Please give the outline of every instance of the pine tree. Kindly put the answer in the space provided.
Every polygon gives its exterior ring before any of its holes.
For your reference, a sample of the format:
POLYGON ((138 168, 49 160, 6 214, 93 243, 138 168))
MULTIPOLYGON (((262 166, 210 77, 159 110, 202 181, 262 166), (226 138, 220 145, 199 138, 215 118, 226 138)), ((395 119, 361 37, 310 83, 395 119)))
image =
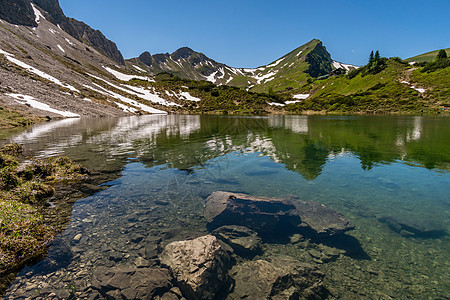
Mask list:
POLYGON ((369 64, 372 64, 374 60, 374 54, 373 50, 372 50, 369 57, 369 64))
POLYGON ((443 49, 441 49, 438 53, 436 59, 443 59, 447 58, 447 54, 445 50, 443 49))
POLYGON ((374 60, 376 62, 380 60, 380 55, 378 49, 375 53, 374 60))

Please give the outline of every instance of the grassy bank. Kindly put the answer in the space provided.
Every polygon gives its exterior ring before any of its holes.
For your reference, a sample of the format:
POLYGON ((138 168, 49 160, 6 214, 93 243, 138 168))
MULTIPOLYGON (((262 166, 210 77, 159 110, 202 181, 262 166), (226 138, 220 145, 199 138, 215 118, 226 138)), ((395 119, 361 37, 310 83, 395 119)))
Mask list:
POLYGON ((54 238, 56 230, 44 223, 41 212, 46 200, 54 194, 53 183, 66 182, 87 178, 89 171, 74 163, 66 157, 56 157, 45 159, 29 159, 19 164, 19 160, 23 159, 23 147, 17 144, 4 145, 0 150, 0 277, 4 277, 12 270, 16 269, 29 260, 44 252, 46 244, 54 238))

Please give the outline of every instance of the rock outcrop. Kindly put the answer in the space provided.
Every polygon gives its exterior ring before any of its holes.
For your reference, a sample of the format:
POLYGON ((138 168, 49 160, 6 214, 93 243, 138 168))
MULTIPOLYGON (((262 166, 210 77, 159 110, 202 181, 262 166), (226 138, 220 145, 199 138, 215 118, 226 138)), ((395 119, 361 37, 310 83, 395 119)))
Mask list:
POLYGON ((191 240, 181 241, 174 242, 166 246, 160 257, 161 263, 169 267, 175 278, 177 284, 187 299, 215 299, 220 295, 227 295, 231 282, 228 272, 230 265, 230 257, 221 247, 216 237, 209 235, 191 240))
POLYGON ((214 229, 224 225, 236 225, 245 226, 259 233, 266 234, 273 233, 281 230, 287 231, 298 226, 302 222, 296 211, 296 207, 289 201, 285 199, 281 199, 264 197, 256 197, 243 194, 218 191, 211 194, 206 200, 205 215, 209 229, 214 229))
POLYGON ((37 26, 35 21, 35 17, 34 12, 31 5, 30 0, 0 0, 0 19, 6 20, 8 22, 17 25, 33 26, 37 26))
POLYGON ((147 51, 145 52, 144 52, 139 56, 139 60, 143 63, 148 66, 151 66, 152 64, 152 58, 151 54, 147 51))
POLYGON ((325 275, 315 267, 311 265, 299 262, 287 257, 275 257, 271 262, 263 260, 249 261, 234 267, 230 273, 236 282, 233 292, 229 295, 228 299, 311 299, 322 299, 326 298, 327 292, 323 285, 322 279, 325 275))

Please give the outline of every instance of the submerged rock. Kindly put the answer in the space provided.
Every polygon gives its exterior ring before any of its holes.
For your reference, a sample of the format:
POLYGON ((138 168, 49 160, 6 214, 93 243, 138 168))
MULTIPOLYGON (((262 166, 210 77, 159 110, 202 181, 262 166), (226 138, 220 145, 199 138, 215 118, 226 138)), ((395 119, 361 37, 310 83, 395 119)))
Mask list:
POLYGON ((232 225, 222 226, 213 231, 213 234, 233 248, 236 253, 242 256, 246 256, 255 255, 261 250, 261 239, 256 232, 246 227, 242 226, 232 225))
POLYGON ((405 237, 435 238, 441 237, 447 235, 446 230, 435 226, 434 224, 428 223, 419 223, 412 220, 406 220, 398 218, 392 217, 382 217, 377 220, 388 225, 390 229, 400 234, 405 237))
POLYGON ((275 257, 271 262, 263 260, 249 261, 234 267, 230 273, 236 282, 234 290, 227 299, 325 299, 328 291, 324 288, 322 280, 325 275, 315 267, 311 265, 299 262, 289 257, 275 257))
POLYGON ((152 299, 158 295, 161 295, 170 290, 172 286, 171 282, 172 278, 168 269, 160 268, 135 269, 131 268, 114 268, 100 267, 95 270, 93 274, 92 287, 97 290, 106 297, 111 297, 129 299, 152 299))
POLYGON ((314 231, 314 233, 320 236, 331 236, 345 232, 354 229, 355 225, 349 220, 341 214, 329 208, 322 204, 316 202, 310 201, 306 202, 306 201, 297 200, 295 204, 296 204, 298 213, 305 224, 314 231))
POLYGON ((355 228, 354 224, 341 214, 319 203, 311 201, 302 201, 295 197, 279 198, 260 197, 237 193, 233 193, 218 191, 212 194, 206 199, 205 216, 210 230, 225 225, 234 225, 245 226, 263 235, 279 236, 281 232, 287 234, 294 233, 300 229, 306 230, 306 233, 317 235, 321 237, 328 237, 343 233, 347 231, 355 228))
POLYGON ((260 233, 274 233, 284 229, 295 228, 302 222, 296 211, 296 207, 288 199, 282 199, 263 197, 250 196, 245 194, 216 191, 206 199, 205 216, 210 230, 225 225, 236 225, 245 226, 260 233))
POLYGON ((216 237, 208 235, 191 240, 181 241, 174 242, 166 246, 160 257, 161 263, 168 266, 171 269, 179 287, 187 299, 215 299, 219 295, 227 295, 231 282, 228 272, 230 265, 230 257, 221 247, 216 237))

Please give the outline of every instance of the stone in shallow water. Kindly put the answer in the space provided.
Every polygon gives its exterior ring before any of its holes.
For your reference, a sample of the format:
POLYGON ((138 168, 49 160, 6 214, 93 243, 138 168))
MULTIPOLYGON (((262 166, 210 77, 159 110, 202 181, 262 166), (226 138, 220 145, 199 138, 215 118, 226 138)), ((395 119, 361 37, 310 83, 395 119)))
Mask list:
POLYGON ((231 275, 236 282, 233 292, 226 299, 325 299, 328 293, 324 287, 322 281, 324 274, 315 267, 311 265, 299 262, 289 257, 274 257, 271 262, 264 260, 249 261, 232 268, 231 275))
POLYGON ((378 218, 379 221, 388 225, 390 229, 400 234, 405 237, 435 238, 443 237, 447 234, 446 230, 438 227, 433 224, 429 223, 420 223, 413 220, 403 219, 389 216, 385 217, 378 218))
POLYGON ((161 295, 170 290, 172 286, 171 282, 172 278, 168 269, 160 268, 135 269, 133 268, 114 268, 98 267, 93 274, 92 287, 100 292, 102 295, 111 297, 111 295, 121 295, 127 299, 151 299, 157 295, 161 295))
POLYGON ((243 256, 256 255, 261 249, 261 239, 256 232, 248 228, 243 226, 231 225, 222 226, 213 231, 214 235, 231 246, 236 253, 243 256))
POLYGON ((217 191, 212 194, 206 199, 205 214, 209 229, 213 229, 225 225, 236 225, 245 226, 260 233, 277 233, 284 229, 295 228, 302 222, 296 211, 296 208, 289 200, 283 199, 250 196, 245 194, 217 191))
POLYGON ((228 274, 228 270, 230 266, 230 257, 221 247, 216 237, 208 235, 191 240, 181 241, 174 242, 166 246, 160 257, 161 263, 169 267, 174 275, 178 285, 185 296, 189 299, 215 299, 218 295, 227 293, 231 282, 228 274))
POLYGON ((317 235, 322 236, 332 236, 338 234, 340 234, 355 228, 354 224, 341 214, 329 208, 322 204, 316 202, 310 201, 304 201, 298 200, 294 203, 296 204, 298 213, 305 224, 314 231, 317 235))

